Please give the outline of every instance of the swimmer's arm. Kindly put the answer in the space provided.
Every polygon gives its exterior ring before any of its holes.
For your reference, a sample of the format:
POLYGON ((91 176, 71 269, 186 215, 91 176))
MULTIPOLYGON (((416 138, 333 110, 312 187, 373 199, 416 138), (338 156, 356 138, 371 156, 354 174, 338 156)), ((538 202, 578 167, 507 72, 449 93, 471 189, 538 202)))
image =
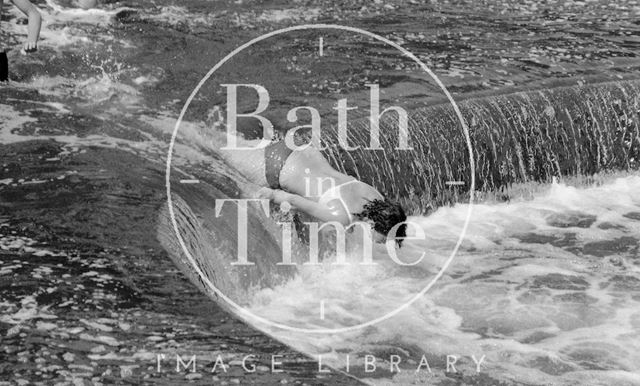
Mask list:
POLYGON ((28 36, 27 40, 24 45, 24 50, 27 52, 34 52, 37 48, 37 43, 40 32, 41 26, 41 17, 40 13, 37 8, 27 0, 11 0, 13 4, 25 14, 28 18, 28 36))
POLYGON ((273 190, 272 200, 277 203, 280 204, 287 202, 295 208, 307 213, 323 222, 335 221, 342 222, 340 218, 333 213, 325 206, 296 194, 289 193, 281 190, 273 190))

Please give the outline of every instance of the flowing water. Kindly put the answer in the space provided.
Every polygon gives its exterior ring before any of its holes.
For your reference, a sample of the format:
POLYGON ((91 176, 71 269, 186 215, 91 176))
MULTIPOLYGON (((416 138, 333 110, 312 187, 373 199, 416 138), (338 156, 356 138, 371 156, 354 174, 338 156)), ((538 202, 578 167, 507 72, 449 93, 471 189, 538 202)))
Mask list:
MULTIPOLYGON (((463 372, 473 373, 476 368, 472 358, 486 356, 480 370, 500 380, 508 379, 529 384, 638 384, 639 311, 638 246, 640 176, 609 177, 601 186, 577 188, 556 183, 537 192, 532 199, 517 199, 508 203, 475 205, 471 224, 461 250, 438 284, 410 307, 392 318, 360 332, 309 337, 304 334, 272 331, 279 339, 323 357, 323 362, 343 368, 350 353, 351 371, 363 376, 363 355, 375 355, 378 365, 388 371, 390 353, 401 355, 403 362, 394 382, 433 381, 442 378, 443 362, 448 354, 459 356, 463 372), (433 374, 415 372, 423 354, 428 358, 433 374)), ((415 219, 427 234, 425 241, 407 243, 405 255, 413 259, 423 250, 428 251, 423 261, 411 270, 383 261, 374 269, 365 269, 357 265, 359 256, 353 256, 352 267, 325 266, 305 272, 287 284, 260 292, 252 302, 252 311, 290 325, 309 328, 349 326, 375 318, 395 308, 421 290, 434 275, 450 252, 466 216, 467 204, 438 209, 430 216, 415 219), (326 300, 326 320, 320 320, 318 299, 326 300)))
MULTIPOLYGON (((89 145, 120 148, 159 164, 165 162, 171 133, 187 96, 212 65, 238 46, 266 32, 296 24, 320 22, 356 26, 379 34, 414 52, 452 92, 469 127, 475 163, 475 203, 469 208, 471 166, 460 124, 433 81, 412 62, 375 40, 335 31, 307 31, 258 44, 225 65, 194 100, 181 127, 173 154, 174 205, 183 236, 210 281, 257 316, 300 329, 343 329, 379 317, 414 298, 448 264, 436 284, 393 317, 363 329, 333 334, 305 333, 279 329, 241 314, 265 333, 362 380, 378 384, 516 382, 527 384, 640 384, 640 275, 639 271, 640 190, 640 108, 637 53, 640 42, 640 5, 635 1, 464 2, 298 2, 186 1, 109 2, 100 10, 76 11, 49 0, 40 4, 44 17, 41 49, 34 57, 10 53, 12 78, 18 82, 0 89, 0 135, 3 144, 47 137, 67 144, 70 152, 89 145), (335 266, 330 255, 318 266, 279 267, 282 230, 266 215, 251 210, 251 255, 258 263, 253 271, 228 265, 234 258, 235 218, 215 219, 212 202, 217 198, 247 196, 247 181, 215 153, 221 144, 215 129, 225 100, 219 84, 232 81, 264 84, 271 94, 273 121, 287 128, 286 111, 296 105, 314 105, 322 114, 327 158, 338 168, 355 175, 403 202, 426 237, 422 240, 407 240, 398 257, 409 262, 426 253, 416 266, 399 267, 376 248, 376 266, 362 266, 355 250, 348 253, 349 266, 335 266), (344 151, 335 146, 335 100, 345 98, 359 107, 353 118, 367 116, 367 83, 381 84, 383 104, 398 104, 411 110, 409 127, 414 148, 410 153, 392 150, 395 131, 383 131, 384 152, 344 151), (471 209, 470 222, 456 256, 448 262, 471 209), (326 61, 316 61, 319 35, 326 41, 326 61), (376 370, 368 373, 364 361, 368 354, 376 358, 376 370), (179 178, 199 178, 199 186, 179 185, 179 178), (447 355, 456 356, 456 373, 447 370, 447 355), (389 371, 392 354, 400 357, 399 371, 389 371), (431 371, 421 364, 424 355, 431 371)), ((159 238, 177 264, 199 287, 230 310, 193 272, 178 246, 165 210, 159 216, 159 238)), ((5 6, 2 38, 15 45, 24 29, 16 10, 5 6)), ((365 144, 368 138, 364 119, 350 122, 350 144, 365 144)), ((296 258, 305 260, 305 242, 295 239, 296 258)), ((242 98, 240 108, 252 109, 255 99, 242 98)), ((22 182, 0 178, 0 184, 18 184, 22 182)))

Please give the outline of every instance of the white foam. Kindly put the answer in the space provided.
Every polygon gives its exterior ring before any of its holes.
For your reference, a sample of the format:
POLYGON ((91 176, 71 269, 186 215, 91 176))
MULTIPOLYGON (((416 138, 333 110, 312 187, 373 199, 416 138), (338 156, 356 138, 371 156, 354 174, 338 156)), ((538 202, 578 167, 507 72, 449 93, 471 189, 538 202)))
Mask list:
MULTIPOLYGON (((57 49, 74 44, 82 44, 113 41, 113 35, 108 33, 97 35, 95 27, 105 27, 110 24, 115 14, 128 8, 107 9, 97 8, 86 10, 75 8, 63 8, 51 0, 46 0, 46 7, 38 7, 42 17, 42 26, 40 34, 39 46, 57 49), (87 25, 92 28, 80 28, 87 25)), ((12 17, 10 22, 3 24, 3 29, 7 31, 12 35, 21 37, 26 36, 26 26, 16 23, 25 16, 15 7, 9 7, 8 12, 12 17)), ((120 39, 119 44, 130 48, 132 44, 120 39)))
POLYGON ((250 26, 256 23, 279 23, 295 21, 300 22, 308 22, 315 21, 320 15, 321 8, 290 8, 266 10, 259 12, 252 11, 236 12, 230 14, 225 10, 220 11, 215 9, 210 12, 190 12, 186 7, 173 5, 161 7, 159 12, 151 14, 143 15, 147 19, 165 23, 172 25, 185 24, 192 26, 205 26, 207 27, 219 22, 222 18, 233 21, 240 26, 250 26))
MULTIPOLYGON (((391 347, 416 346, 431 354, 487 355, 485 370, 492 376, 535 384, 548 383, 567 386, 592 375, 588 368, 581 368, 580 355, 600 360, 618 371, 600 371, 597 378, 610 381, 636 379, 640 367, 640 305, 626 293, 611 292, 616 283, 609 281, 616 275, 631 275, 640 280, 640 272, 626 269, 625 259, 634 259, 633 252, 611 252, 622 259, 624 267, 613 266, 606 258, 577 254, 568 249, 521 236, 535 234, 561 239, 569 234, 577 239, 567 247, 581 248, 585 243, 610 240, 623 236, 639 239, 640 222, 623 216, 627 212, 639 212, 640 175, 620 177, 599 187, 581 188, 554 184, 531 200, 512 201, 508 204, 488 204, 476 205, 466 241, 447 274, 426 296, 395 317, 363 331, 328 335, 295 333, 266 326, 259 327, 310 355, 323 354, 323 362, 344 368, 344 353, 375 352, 387 345, 391 347), (550 216, 576 214, 596 216, 596 222, 590 228, 557 228, 548 223, 550 216), (572 372, 549 374, 542 371, 544 360, 557 362, 575 368, 572 372), (602 230, 596 226, 609 220, 627 229, 602 230), (524 342, 536 333, 547 333, 547 337, 524 342), (563 282, 568 280, 575 284, 563 287, 563 282)), ((455 243, 467 209, 465 204, 449 208, 441 208, 429 217, 414 218, 428 234, 426 241, 406 241, 406 254, 426 249, 429 260, 409 270, 383 265, 368 270, 358 266, 342 267, 326 264, 312 269, 302 268, 298 277, 282 286, 261 291, 254 297, 251 309, 256 314, 281 323, 304 328, 339 328, 361 323, 390 311, 422 288, 434 274, 455 243), (320 320, 319 299, 324 299, 326 320, 320 320)), ((406 380, 406 373, 394 381, 406 380)))

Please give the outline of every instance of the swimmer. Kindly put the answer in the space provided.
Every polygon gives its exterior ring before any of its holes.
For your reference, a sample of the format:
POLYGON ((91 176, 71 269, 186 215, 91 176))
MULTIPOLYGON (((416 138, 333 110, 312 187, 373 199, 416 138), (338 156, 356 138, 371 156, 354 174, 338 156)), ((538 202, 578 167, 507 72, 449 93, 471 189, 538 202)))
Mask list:
MULTIPOLYGON (((37 7, 32 4, 27 0, 9 0, 28 17, 28 34, 27 39, 24 44, 22 50, 25 53, 29 53, 37 51, 37 42, 39 37, 41 25, 41 17, 37 7)), ((2 50, 0 53, 0 81, 8 81, 8 60, 5 48, 0 48, 2 50)), ((0 18, 2 12, 3 0, 0 0, 0 18)))
MULTIPOLYGON (((357 221, 368 222, 374 231, 374 241, 380 243, 385 241, 389 232, 395 225, 406 221, 406 214, 400 205, 386 198, 374 187, 355 178, 335 170, 316 147, 310 145, 301 150, 291 150, 282 139, 281 141, 270 143, 266 148, 250 150, 221 150, 223 157, 254 183, 263 187, 257 193, 258 198, 265 198, 280 204, 288 205, 310 215, 323 222, 335 221, 347 226, 357 221)), ((395 233, 397 245, 401 246, 402 240, 406 235, 406 224, 402 224, 395 233)))

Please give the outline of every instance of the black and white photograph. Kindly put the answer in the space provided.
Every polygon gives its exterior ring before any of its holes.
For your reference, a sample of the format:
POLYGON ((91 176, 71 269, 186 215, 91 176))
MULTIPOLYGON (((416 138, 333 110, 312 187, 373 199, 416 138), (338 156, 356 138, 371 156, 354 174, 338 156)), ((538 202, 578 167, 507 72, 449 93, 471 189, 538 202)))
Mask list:
POLYGON ((229 385, 640 386, 640 0, 0 0, 0 386, 229 385))

